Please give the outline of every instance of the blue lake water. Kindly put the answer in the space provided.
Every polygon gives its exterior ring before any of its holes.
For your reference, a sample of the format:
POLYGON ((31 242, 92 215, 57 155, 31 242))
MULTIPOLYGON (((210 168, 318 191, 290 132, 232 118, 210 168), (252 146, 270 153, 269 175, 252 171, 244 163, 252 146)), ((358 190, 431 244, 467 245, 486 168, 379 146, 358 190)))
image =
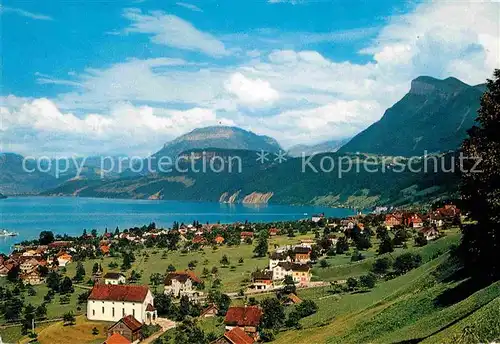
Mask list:
POLYGON ((23 240, 37 238, 41 230, 50 230, 57 234, 80 235, 84 228, 88 231, 95 229, 102 233, 106 227, 112 231, 118 225, 121 229, 155 222, 159 226, 170 227, 174 221, 187 223, 191 223, 196 220, 202 223, 215 223, 219 221, 223 223, 240 222, 247 220, 251 222, 267 222, 283 220, 296 220, 305 218, 317 213, 323 213, 327 216, 343 217, 354 214, 354 210, 339 208, 330 208, 310 206, 260 205, 224 204, 205 202, 191 202, 152 200, 106 199, 89 198, 59 197, 11 197, 0 200, 0 228, 19 233, 18 237, 0 237, 0 252, 8 253, 12 245, 23 240))

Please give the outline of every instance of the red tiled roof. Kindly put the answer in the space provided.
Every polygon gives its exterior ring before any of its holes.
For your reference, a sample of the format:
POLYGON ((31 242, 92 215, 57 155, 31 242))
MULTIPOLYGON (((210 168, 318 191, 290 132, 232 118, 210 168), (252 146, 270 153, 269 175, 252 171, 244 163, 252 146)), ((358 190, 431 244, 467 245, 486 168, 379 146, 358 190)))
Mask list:
POLYGON ((224 336, 227 340, 234 344, 250 344, 254 343, 254 340, 244 332, 241 328, 237 327, 236 327, 231 330, 225 333, 224 336))
POLYGON ((248 232, 248 231, 246 232, 242 232, 240 233, 241 237, 253 237, 254 235, 254 233, 252 232, 248 232))
POLYGON ((130 344, 131 342, 126 338, 120 334, 119 333, 115 333, 109 337, 108 338, 103 344, 130 344))
POLYGON ((123 318, 120 321, 126 326, 133 332, 137 331, 142 328, 142 323, 136 319, 133 315, 128 315, 123 318))
POLYGON ((167 274, 167 275, 164 282, 165 285, 170 285, 172 284, 172 280, 175 279, 182 283, 185 283, 187 279, 191 279, 193 282, 198 283, 202 283, 201 279, 197 276, 191 271, 177 271, 167 274))
POLYGON ((88 299, 91 300, 103 300, 114 301, 137 302, 143 302, 146 297, 149 290, 147 286, 125 285, 97 284, 93 287, 88 299))
POLYGON ((230 307, 227 312, 224 321, 227 325, 248 326, 253 326, 255 327, 259 325, 262 314, 262 312, 260 308, 256 306, 248 306, 246 307, 230 307))

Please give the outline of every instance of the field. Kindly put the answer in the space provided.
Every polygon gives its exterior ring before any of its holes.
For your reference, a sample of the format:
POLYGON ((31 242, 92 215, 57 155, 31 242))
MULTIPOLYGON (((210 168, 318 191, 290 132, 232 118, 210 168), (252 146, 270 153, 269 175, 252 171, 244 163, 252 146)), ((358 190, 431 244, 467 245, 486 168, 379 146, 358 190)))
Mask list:
MULTIPOLYGON (((139 253, 135 253, 136 259, 128 273, 128 275, 132 269, 141 273, 141 280, 136 283, 149 284, 151 274, 156 273, 164 274, 171 263, 177 270, 183 270, 188 269, 189 262, 193 261, 197 261, 194 271, 200 277, 204 268, 206 268, 210 271, 214 266, 218 268, 217 278, 221 279, 222 285, 221 290, 225 292, 236 292, 245 287, 244 280, 249 278, 251 273, 257 269, 261 269, 268 266, 268 257, 254 258, 253 253, 254 245, 242 243, 241 245, 231 247, 225 246, 220 246, 214 251, 211 246, 198 251, 183 253, 180 251, 166 251, 167 255, 165 259, 162 258, 164 251, 157 249, 144 249, 139 253), (229 260, 229 265, 225 267, 221 265, 220 261, 223 255, 227 256, 229 260), (243 263, 238 263, 240 258, 243 258, 243 263)), ((120 267, 121 263, 121 258, 106 257, 100 260, 88 260, 83 263, 88 276, 92 272, 92 267, 96 261, 101 264, 105 272, 110 271, 118 271, 119 268, 111 269, 107 265, 114 260, 120 267)), ((302 239, 309 239, 313 237, 312 235, 302 235, 291 238, 282 236, 269 239, 269 245, 270 249, 275 245, 295 244, 302 239)), ((76 264, 70 264, 67 268, 67 275, 71 277, 75 274, 76 264)), ((211 276, 205 279, 206 288, 210 287, 213 278, 211 276)))

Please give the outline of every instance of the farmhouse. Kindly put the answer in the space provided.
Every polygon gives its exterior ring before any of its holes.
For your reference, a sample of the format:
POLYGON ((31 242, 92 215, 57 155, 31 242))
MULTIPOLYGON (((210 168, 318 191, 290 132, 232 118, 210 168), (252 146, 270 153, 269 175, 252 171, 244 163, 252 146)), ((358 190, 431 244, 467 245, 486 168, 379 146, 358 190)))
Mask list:
POLYGON ((273 287, 273 272, 271 271, 257 271, 252 273, 252 282, 253 282, 250 288, 256 290, 265 290, 269 289, 273 287))
POLYGON ((423 228, 422 227, 421 232, 428 241, 433 240, 439 237, 439 232, 436 228, 432 227, 426 227, 428 228, 423 228))
POLYGON ((127 315, 121 319, 111 326, 109 327, 108 332, 108 337, 110 337, 117 333, 121 335, 131 342, 142 339, 141 332, 142 326, 143 324, 136 319, 131 315, 127 315))
POLYGON ((164 293, 167 294, 172 295, 175 297, 180 297, 184 295, 188 296, 191 299, 196 298, 203 293, 197 290, 196 291, 196 286, 203 282, 193 272, 189 271, 177 271, 168 274, 165 279, 164 284, 164 293))
POLYGON ((386 214, 385 224, 387 228, 391 228, 395 226, 401 225, 401 216, 398 215, 400 214, 388 214, 387 216, 386 214))
POLYGON ((113 321, 115 322, 128 315, 131 315, 142 323, 153 323, 158 317, 153 305, 153 295, 147 286, 135 285, 123 285, 101 284, 96 284, 92 289, 87 301, 87 317, 89 320, 104 321, 113 321))
POLYGON ((294 258, 295 262, 306 263, 310 262, 311 258, 310 260, 311 249, 310 247, 302 246, 296 246, 293 251, 294 253, 294 258))
POLYGON ((215 304, 211 304, 201 312, 200 317, 204 318, 213 317, 217 315, 219 311, 218 307, 215 304))
POLYGON ((274 252, 270 254, 269 266, 269 270, 273 270, 280 262, 291 262, 291 258, 284 252, 274 252))
POLYGON ((252 335, 257 335, 257 329, 260 323, 262 315, 262 310, 257 306, 243 306, 241 307, 230 307, 227 312, 224 321, 226 330, 230 331, 234 328, 239 328, 245 332, 252 335))
POLYGON ((39 285, 45 282, 46 278, 41 276, 40 272, 38 270, 34 269, 30 271, 25 273, 24 273, 20 276, 21 280, 26 284, 33 285, 39 285))
POLYGON ((254 339, 248 335, 241 329, 238 327, 236 327, 231 330, 226 332, 223 336, 214 342, 214 344, 252 344, 254 343, 254 339))
POLYGON ((126 282, 126 278, 122 273, 112 272, 107 272, 103 277, 105 285, 106 284, 110 284, 114 285, 125 284, 126 282))

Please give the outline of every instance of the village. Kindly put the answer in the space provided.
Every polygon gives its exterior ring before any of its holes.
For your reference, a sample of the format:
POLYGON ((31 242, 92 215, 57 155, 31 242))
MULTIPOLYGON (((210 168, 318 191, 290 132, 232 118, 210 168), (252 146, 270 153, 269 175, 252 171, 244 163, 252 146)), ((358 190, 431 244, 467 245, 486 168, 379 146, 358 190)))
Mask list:
POLYGON ((91 324, 87 336, 104 339, 100 343, 113 344, 138 343, 179 343, 185 340, 196 342, 193 336, 203 336, 201 342, 244 344, 273 340, 275 329, 298 326, 300 318, 313 314, 317 308, 314 301, 299 297, 299 291, 315 288, 335 288, 344 292, 372 288, 378 278, 390 278, 386 271, 346 277, 327 274, 337 266, 343 266, 370 258, 380 261, 377 257, 396 250, 417 256, 409 251, 414 247, 420 247, 443 236, 448 229, 461 224, 461 212, 454 204, 447 204, 427 212, 380 208, 372 212, 341 219, 327 218, 322 213, 300 221, 272 223, 202 224, 196 221, 189 225, 176 223, 169 229, 159 228, 153 223, 147 226, 98 233, 94 230, 79 237, 55 236, 50 232, 42 232, 38 240, 18 244, 9 256, 0 256, 0 291, 2 328, 18 328, 35 343, 45 330, 37 331, 37 325, 61 320, 64 326, 76 328, 85 323, 91 324), (35 298, 43 291, 47 291, 41 304, 24 303, 23 299, 35 298), (285 317, 284 309, 288 307, 293 310, 285 317), (55 295, 60 295, 60 304, 56 306, 55 295), (207 324, 200 334, 198 324, 207 324))

